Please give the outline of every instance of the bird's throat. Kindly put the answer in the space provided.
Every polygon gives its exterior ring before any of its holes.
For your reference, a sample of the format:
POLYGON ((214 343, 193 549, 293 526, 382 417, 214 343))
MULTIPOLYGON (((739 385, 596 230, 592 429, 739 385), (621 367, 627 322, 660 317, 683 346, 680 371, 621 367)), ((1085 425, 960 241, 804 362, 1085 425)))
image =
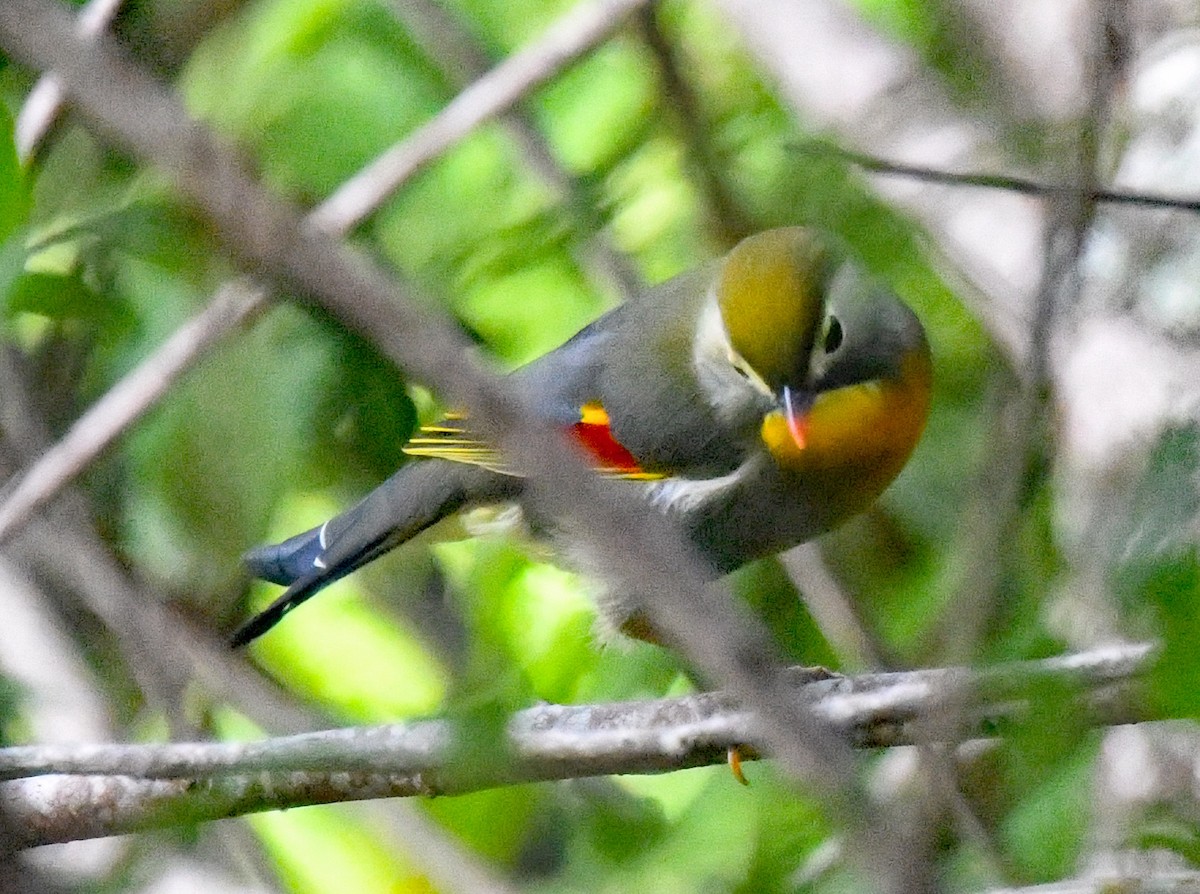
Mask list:
POLYGON ((801 438, 796 435, 797 420, 783 408, 767 414, 760 429, 763 442, 777 464, 784 469, 801 475, 844 474, 855 478, 872 490, 877 481, 879 491, 899 472, 914 448, 924 427, 929 407, 928 370, 923 368, 906 370, 907 374, 892 382, 875 381, 847 386, 817 395, 803 419, 801 438))

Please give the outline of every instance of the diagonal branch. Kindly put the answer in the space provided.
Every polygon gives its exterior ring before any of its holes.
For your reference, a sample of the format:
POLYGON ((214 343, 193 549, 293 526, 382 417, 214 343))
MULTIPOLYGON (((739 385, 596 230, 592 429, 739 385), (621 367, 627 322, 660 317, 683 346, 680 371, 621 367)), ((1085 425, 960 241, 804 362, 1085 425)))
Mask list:
POLYGON ((26 522, 38 508, 56 496, 125 430, 167 394, 171 388, 201 357, 224 337, 266 306, 266 293, 240 280, 226 284, 205 309, 178 329, 155 351, 81 415, 62 438, 38 457, 25 473, 11 482, 0 508, 0 540, 4 540, 26 522))
MULTIPOLYGON (((36 155, 46 136, 60 118, 65 104, 62 87, 53 71, 44 74, 32 88, 17 119, 15 131, 17 152, 22 161, 27 161, 36 155)), ((90 0, 79 13, 77 21, 80 32, 84 37, 95 37, 104 32, 119 10, 124 0, 90 0)))
POLYGON ((549 28, 536 44, 508 57, 490 73, 464 90, 437 115, 409 137, 342 185, 314 215, 314 223, 338 233, 352 230, 379 201, 379 196, 388 194, 479 126, 512 108, 523 97, 558 74, 566 65, 604 40, 623 23, 627 16, 650 0, 589 0, 579 4, 549 28))
MULTIPOLYGON (((32 746, 0 749, 0 778, 13 780, 0 785, 0 802, 29 827, 29 844, 109 834, 277 808, 380 797, 456 794, 503 785, 608 774, 658 772, 723 762, 730 745, 762 745, 760 724, 727 693, 708 693, 649 701, 585 706, 543 705, 514 714, 507 731, 507 759, 481 768, 455 760, 455 727, 445 719, 318 732, 248 743, 181 743, 157 745, 32 746)), ((1145 719, 1132 686, 1154 654, 1148 645, 1131 645, 981 671, 954 668, 843 677, 815 675, 802 667, 791 670, 787 690, 790 699, 856 747, 890 747, 930 741, 951 742, 995 733, 997 722, 1021 718, 1030 687, 1052 680, 1058 688, 1079 687, 1080 714, 1092 722, 1132 722, 1145 719)))

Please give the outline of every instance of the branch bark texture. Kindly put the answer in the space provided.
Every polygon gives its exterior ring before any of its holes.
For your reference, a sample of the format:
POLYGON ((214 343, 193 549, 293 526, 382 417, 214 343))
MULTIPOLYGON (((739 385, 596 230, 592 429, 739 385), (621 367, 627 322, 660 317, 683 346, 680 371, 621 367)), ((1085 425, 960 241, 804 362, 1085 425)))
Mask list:
MULTIPOLYGON (((380 797, 451 795, 504 785, 609 774, 663 772, 723 762, 729 746, 759 747, 765 744, 757 718, 724 692, 649 701, 581 706, 544 705, 516 713, 496 751, 508 758, 483 767, 456 758, 456 726, 442 719, 309 733, 248 743, 182 743, 151 745, 33 746, 0 749, 0 804, 25 830, 27 846, 211 820, 257 811, 380 797)), ((788 674, 790 698, 856 748, 871 748, 958 741, 995 732, 1003 723, 1019 721, 1026 709, 1029 686, 1053 680, 1057 687, 1078 687, 1079 714, 1092 722, 1117 723, 1144 720, 1129 689, 1153 655, 1149 646, 1132 645, 980 671, 957 668, 848 676, 821 674, 797 667, 788 674)))

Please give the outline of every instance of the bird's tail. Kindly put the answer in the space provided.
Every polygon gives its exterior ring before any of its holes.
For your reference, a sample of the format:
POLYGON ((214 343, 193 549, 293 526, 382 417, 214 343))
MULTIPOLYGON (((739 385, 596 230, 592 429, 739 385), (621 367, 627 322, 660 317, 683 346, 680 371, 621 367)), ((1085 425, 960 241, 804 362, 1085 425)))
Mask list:
POLYGON ((460 463, 437 460, 411 462, 345 512, 318 527, 292 537, 280 543, 257 548, 245 554, 244 561, 253 575, 288 587, 267 609, 250 619, 234 632, 231 641, 235 647, 247 644, 273 627, 284 615, 328 585, 364 565, 466 505, 514 499, 520 494, 522 482, 519 478, 460 463))
POLYGON ((324 549, 323 537, 327 523, 294 536, 277 544, 268 544, 250 550, 243 555, 243 563, 254 577, 280 585, 288 586, 315 567, 324 549))

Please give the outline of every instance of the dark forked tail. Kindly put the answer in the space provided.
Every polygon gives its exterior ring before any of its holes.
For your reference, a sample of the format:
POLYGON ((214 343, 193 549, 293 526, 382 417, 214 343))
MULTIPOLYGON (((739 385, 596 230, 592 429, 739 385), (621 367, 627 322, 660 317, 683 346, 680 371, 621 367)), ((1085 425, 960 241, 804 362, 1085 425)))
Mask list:
POLYGON ((402 543, 466 505, 502 501, 520 496, 523 480, 470 465, 433 459, 414 462, 401 469, 356 505, 322 525, 277 544, 253 549, 244 557, 248 569, 256 576, 288 587, 270 606, 237 629, 230 640, 234 647, 245 645, 268 631, 290 611, 327 586, 402 543))

